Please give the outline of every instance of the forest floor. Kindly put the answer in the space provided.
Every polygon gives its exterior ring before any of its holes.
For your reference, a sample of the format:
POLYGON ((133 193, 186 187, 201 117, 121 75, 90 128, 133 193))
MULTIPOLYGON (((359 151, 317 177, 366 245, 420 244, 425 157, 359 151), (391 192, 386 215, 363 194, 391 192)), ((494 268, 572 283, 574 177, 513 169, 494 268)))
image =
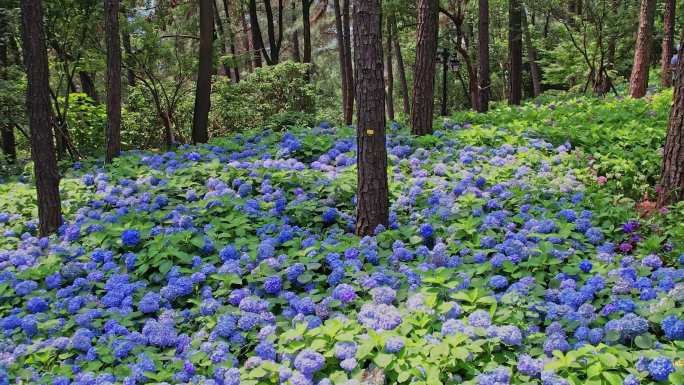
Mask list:
POLYGON ((95 160, 79 163, 65 173, 62 189, 66 223, 56 238, 37 239, 32 184, 17 182, 0 184, 0 329, 0 383, 61 385, 179 383, 224 385, 273 383, 308 384, 359 384, 372 366, 381 368, 388 383, 441 384, 684 384, 684 257, 681 206, 640 219, 634 207, 655 176, 657 139, 664 137, 668 92, 643 101, 574 99, 543 101, 517 109, 502 107, 484 115, 457 114, 431 136, 415 138, 395 125, 388 134, 391 224, 373 237, 359 238, 353 235, 356 179, 354 130, 326 125, 278 132, 247 132, 166 153, 130 151, 105 168, 95 160))

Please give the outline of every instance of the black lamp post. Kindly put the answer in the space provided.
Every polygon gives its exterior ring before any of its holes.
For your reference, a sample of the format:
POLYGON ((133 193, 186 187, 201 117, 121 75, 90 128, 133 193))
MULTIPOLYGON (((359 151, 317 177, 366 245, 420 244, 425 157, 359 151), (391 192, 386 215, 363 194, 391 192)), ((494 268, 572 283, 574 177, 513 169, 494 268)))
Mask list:
POLYGON ((437 61, 442 64, 442 90, 441 107, 440 116, 448 116, 447 105, 447 69, 453 72, 457 72, 460 68, 460 62, 457 56, 451 56, 449 50, 445 48, 441 48, 439 53, 438 51, 437 61))

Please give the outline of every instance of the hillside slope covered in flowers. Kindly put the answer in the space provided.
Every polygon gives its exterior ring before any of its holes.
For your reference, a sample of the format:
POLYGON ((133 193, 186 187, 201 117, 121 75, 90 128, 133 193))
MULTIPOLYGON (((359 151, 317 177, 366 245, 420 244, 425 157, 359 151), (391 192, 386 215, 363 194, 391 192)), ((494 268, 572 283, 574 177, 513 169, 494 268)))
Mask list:
POLYGON ((555 146, 513 130, 484 125, 451 124, 431 137, 412 138, 395 126, 389 135, 391 226, 361 240, 354 236, 355 142, 352 129, 337 129, 324 124, 313 129, 239 134, 207 145, 163 153, 128 153, 106 169, 79 163, 61 181, 67 221, 56 238, 36 239, 30 184, 15 183, 0 185, 0 332, 0 384, 86 385, 167 383, 217 385, 256 384, 358 384, 367 368, 380 367, 388 383, 501 385, 506 384, 581 385, 684 384, 684 275, 676 241, 651 237, 651 230, 599 188, 588 169, 580 167, 570 145, 555 146))

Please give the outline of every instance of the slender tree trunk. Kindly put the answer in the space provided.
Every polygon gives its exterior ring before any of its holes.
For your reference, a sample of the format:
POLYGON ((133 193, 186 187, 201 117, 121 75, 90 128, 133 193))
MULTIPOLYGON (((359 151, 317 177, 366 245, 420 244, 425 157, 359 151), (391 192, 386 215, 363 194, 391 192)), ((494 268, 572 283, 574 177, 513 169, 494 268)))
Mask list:
POLYGON ((633 98, 640 98, 645 96, 648 87, 649 67, 650 55, 652 40, 653 21, 655 12, 656 0, 641 0, 639 27, 635 47, 634 62, 630 79, 629 92, 633 98))
MULTIPOLYGON (((230 25, 224 27, 224 21, 222 20, 216 0, 212 0, 213 4, 214 18, 215 25, 219 32, 219 40, 221 52, 225 57, 228 53, 227 46, 227 29, 230 29, 230 25)), ((223 69, 224 75, 228 77, 232 80, 233 76, 230 66, 226 63, 224 61, 221 65, 223 69)), ((226 15, 228 14, 226 8, 226 15)))
POLYGON ((392 32, 392 28, 389 17, 386 24, 387 24, 386 57, 386 98, 387 116, 390 121, 395 121, 394 98, 394 74, 392 52, 392 43, 393 39, 392 32))
MULTIPOLYGON (((6 121, 0 124, 0 138, 2 142, 2 151, 7 161, 13 164, 16 159, 16 142, 14 134, 14 128, 10 122, 6 121)), ((8 54, 8 50, 4 39, 0 39, 0 80, 8 80, 7 69, 10 64, 8 54)), ((5 13, 0 13, 0 36, 8 33, 7 29, 8 21, 5 16, 5 13)))
POLYGON ((353 60, 351 46, 351 27, 350 4, 350 0, 343 0, 342 7, 342 22, 344 43, 345 57, 344 69, 347 92, 346 109, 344 113, 345 121, 348 125, 352 123, 355 99, 354 94, 354 75, 352 62, 353 60))
POLYGON ((668 87, 672 86, 672 77, 670 61, 672 56, 676 9, 676 0, 665 0, 664 21, 663 19, 664 31, 662 45, 661 68, 661 85, 664 87, 668 87))
POLYGON ((267 58, 259 24, 256 4, 256 0, 249 0, 248 7, 249 14, 250 20, 250 26, 251 38, 254 52, 253 59, 255 67, 261 67, 262 63, 262 54, 268 63, 269 59, 267 58))
POLYGON ((236 59, 237 57, 237 51, 235 43, 235 36, 228 0, 223 0, 225 18, 226 22, 226 32, 230 49, 230 53, 233 59, 233 64, 231 80, 235 83, 240 83, 240 70, 238 62, 236 59))
POLYGON ((357 181, 357 212, 356 233, 360 236, 372 235, 379 225, 389 226, 389 210, 385 129, 383 63, 382 34, 382 15, 380 0, 354 0, 353 18, 354 28, 354 54, 357 108, 357 162, 358 166, 357 181))
MULTIPOLYGON (((301 62, 301 56, 299 42, 299 35, 298 28, 294 28, 291 35, 292 45, 292 50, 293 60, 296 62, 301 62)), ((294 25, 297 23, 297 18, 296 7, 297 1, 293 0, 291 2, 291 24, 294 25)))
MULTIPOLYGON (((133 56, 130 38, 130 34, 127 26, 122 29, 122 42, 126 59, 128 63, 129 58, 133 56)), ((135 75, 131 67, 128 64, 126 69, 127 75, 127 82, 129 87, 134 87, 136 83, 135 75)))
MULTIPOLYGON (((334 11, 338 54, 340 65, 341 84, 342 94, 342 112, 346 118, 347 104, 348 99, 347 96, 350 91, 347 87, 347 74, 345 70, 345 65, 346 61, 345 54, 346 54, 344 42, 344 34, 342 22, 342 14, 339 0, 333 0, 334 11)), ((347 125, 351 124, 351 121, 345 121, 347 125)))
POLYGON ((410 117, 410 98, 408 88, 408 84, 406 76, 406 72, 404 64, 403 57, 401 51, 401 47, 399 42, 398 31, 396 23, 396 19, 395 15, 391 15, 391 23, 393 31, 393 41, 394 49, 396 57, 400 81, 403 104, 403 110, 404 114, 407 119, 410 117))
POLYGON ((50 117, 51 113, 48 84, 49 80, 48 71, 48 62, 44 35, 42 2, 38 0, 22 0, 20 4, 21 10, 24 62, 27 73, 28 82, 26 96, 27 112, 31 134, 31 149, 33 160, 36 181, 40 236, 45 236, 55 232, 62 222, 61 213, 61 204, 59 192, 59 175, 53 142, 50 117))
POLYGON ((99 104, 99 96, 96 89, 93 79, 91 78, 94 76, 87 72, 83 71, 79 71, 79 75, 81 86, 82 91, 89 97, 97 104, 99 104))
POLYGON ((522 8, 520 0, 509 0, 509 34, 508 38, 509 50, 509 104, 514 105, 520 105, 522 97, 522 8))
POLYGON ((256 64, 257 57, 253 52, 254 49, 252 40, 251 39, 245 16, 243 2, 238 2, 239 6, 239 14, 243 35, 242 33, 243 38, 242 43, 244 52, 250 53, 250 59, 248 62, 248 71, 251 73, 257 65, 256 64))
POLYGON ((524 35, 525 43, 527 54, 527 58, 530 68, 530 75, 532 80, 533 90, 533 96, 535 97, 539 96, 542 92, 542 85, 541 72, 539 67, 536 61, 536 50, 533 43, 531 34, 529 28, 527 16, 523 10, 524 35))
POLYGON ((197 82, 194 108, 192 132, 192 143, 206 143, 208 140, 208 117, 210 106, 211 82, 211 78, 213 63, 212 59, 213 53, 213 17, 212 0, 200 0, 199 6, 200 10, 200 36, 199 59, 197 82))
POLYGON ((479 93, 480 99, 479 108, 479 112, 484 112, 488 111, 489 104, 490 86, 489 49, 489 0, 479 0, 478 40, 478 49, 479 81, 479 93))
POLYGON ((314 0, 302 0, 302 7, 303 29, 303 40, 304 44, 303 53, 303 63, 312 63, 312 51, 311 36, 310 13, 310 8, 314 0))
MULTIPOLYGON (((675 70, 675 74, 673 103, 669 119, 668 128, 664 150, 660 185, 658 189, 658 207, 664 207, 670 204, 678 202, 684 199, 684 60, 679 60, 675 70)), ((684 42, 684 31, 681 36, 684 42)), ((684 51, 680 50, 680 58, 684 51)))
MULTIPOLYGON (((441 62, 442 70, 442 74, 441 99, 440 116, 448 116, 447 99, 448 99, 447 92, 447 73, 448 55, 443 53, 441 62)), ((440 55, 439 51, 437 55, 440 55)))
POLYGON ((264 3, 267 21, 267 36, 268 34, 270 48, 269 63, 271 65, 279 63, 280 49, 282 40, 283 20, 282 22, 283 8, 283 0, 278 0, 278 28, 279 30, 276 38, 275 25, 273 13, 271 5, 271 0, 264 0, 264 3))
POLYGON ((412 135, 424 135, 432 133, 432 123, 434 108, 434 92, 435 62, 437 47, 438 23, 438 0, 419 0, 418 7, 418 16, 416 58, 414 77, 412 120, 412 135))
POLYGON ((114 157, 118 156, 121 150, 121 136, 120 132, 121 118, 121 52, 118 17, 119 5, 119 0, 105 0, 105 26, 107 42, 107 115, 106 138, 106 155, 105 159, 106 163, 111 163, 114 157))

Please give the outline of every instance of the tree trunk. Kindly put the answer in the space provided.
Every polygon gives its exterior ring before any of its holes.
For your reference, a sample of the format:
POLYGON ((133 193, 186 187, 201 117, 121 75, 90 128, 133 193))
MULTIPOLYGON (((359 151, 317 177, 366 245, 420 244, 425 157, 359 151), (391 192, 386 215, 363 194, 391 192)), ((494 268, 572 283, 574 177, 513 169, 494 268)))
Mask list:
POLYGON ((357 117, 357 163, 358 167, 357 178, 357 212, 356 233, 360 236, 372 235, 379 225, 389 226, 389 212, 385 126, 383 66, 382 31, 382 15, 380 0, 354 0, 353 18, 354 30, 354 64, 356 85, 357 117))
POLYGON ((661 85, 664 87, 668 87, 672 86, 672 74, 670 60, 672 56, 676 9, 676 0, 665 0, 664 21, 663 19, 664 31, 662 45, 661 68, 661 85))
MULTIPOLYGON (((227 47, 227 32, 230 28, 230 25, 224 26, 224 21, 222 20, 216 0, 213 0, 213 5, 214 19, 215 25, 218 30, 220 35, 219 40, 221 52, 223 56, 227 56, 228 52, 227 47)), ((221 65, 223 69, 224 75, 228 77, 233 81, 233 75, 230 66, 226 63, 222 61, 221 65)), ((229 10, 225 9, 227 16, 229 10)), ((230 20, 229 18, 226 20, 230 20)))
MULTIPOLYGON (((670 114, 666 139, 663 156, 663 160, 660 185, 658 191, 658 207, 664 207, 670 204, 675 203, 684 199, 684 60, 679 60, 675 70, 675 74, 673 104, 670 114)), ((684 51, 680 50, 679 53, 681 56, 684 51)), ((684 39, 684 31, 681 38, 684 39)))
POLYGON ((250 33, 248 33, 248 28, 244 12, 243 2, 238 2, 239 6, 239 13, 241 25, 243 33, 243 38, 242 43, 244 52, 250 53, 250 60, 248 60, 248 71, 251 73, 256 65, 256 55, 253 54, 254 47, 250 37, 250 33))
POLYGON ((197 82, 193 117, 192 138, 192 143, 206 143, 208 140, 208 116, 210 107, 211 79, 213 63, 212 56, 213 52, 213 19, 212 0, 200 0, 199 6, 200 10, 200 36, 199 59, 197 82))
POLYGON ((387 20, 386 61, 386 102, 387 116, 390 121, 395 121, 394 98, 394 82, 392 50, 392 43, 393 39, 392 34, 392 27, 389 18, 387 20))
POLYGON ((352 61, 353 60, 351 46, 351 27, 350 4, 350 0, 343 0, 342 7, 342 22, 344 43, 345 55, 345 61, 344 68, 347 92, 346 109, 344 113, 345 121, 349 126, 352 123, 355 98, 354 95, 354 77, 352 61))
POLYGON ((53 141, 50 116, 51 112, 48 84, 49 80, 48 71, 48 61, 44 37, 42 1, 38 0, 24 0, 20 1, 21 11, 24 61, 28 82, 26 96, 27 112, 31 134, 31 150, 33 159, 36 182, 39 222, 39 232, 42 237, 55 232, 61 224, 61 204, 59 192, 59 176, 53 141))
MULTIPOLYGON (((11 122, 5 122, 0 125, 0 138, 2 142, 2 151, 7 162, 13 163, 16 159, 16 142, 14 134, 14 129, 11 122)), ((10 64, 9 60, 8 49, 5 44, 5 40, 0 38, 0 79, 7 80, 8 76, 7 73, 7 68, 10 64)), ((5 13, 0 13, 0 34, 4 35, 7 33, 6 28, 8 25, 8 21, 6 20, 5 13)))
MULTIPOLYGON (((442 79, 441 96, 440 104, 441 102, 440 112, 440 116, 448 116, 447 99, 448 99, 447 92, 447 81, 448 75, 447 68, 448 58, 448 54, 442 53, 441 65, 442 67, 442 74, 441 81, 442 79)), ((440 55, 439 51, 437 55, 440 55)))
POLYGON ((312 63, 312 51, 311 36, 310 13, 310 8, 314 0, 302 0, 302 7, 303 29, 303 40, 304 44, 303 53, 303 63, 312 63))
POLYGON ((489 106, 490 84, 489 53, 489 0, 479 0, 478 40, 478 49, 479 81, 479 93, 480 99, 479 108, 479 112, 487 112, 489 106))
POLYGON ((94 82, 90 73, 83 71, 79 71, 79 75, 81 86, 82 91, 89 97, 97 104, 99 104, 99 96, 96 89, 94 82))
POLYGON ((629 90, 630 95, 634 98, 640 98, 645 96, 648 87, 649 63, 652 40, 652 36, 653 22, 655 10, 656 0, 641 0, 639 27, 635 47, 634 62, 630 79, 629 90))
POLYGON ((345 123, 349 126, 352 122, 346 120, 347 103, 348 99, 347 95, 350 91, 347 87, 347 73, 345 70, 345 65, 346 61, 345 54, 346 54, 344 40, 344 34, 342 22, 342 14, 339 0, 333 0, 334 11, 338 54, 340 65, 341 84, 342 94, 342 111, 345 118, 345 123))
MULTIPOLYGON (((296 62, 301 62, 301 56, 299 42, 299 36, 298 29, 294 28, 291 36, 292 44, 292 50, 293 60, 296 62)), ((291 11, 291 25, 295 25, 297 21, 296 12, 296 6, 297 2, 293 0, 291 3, 292 8, 291 11)))
POLYGON ((509 0, 509 32, 508 36, 509 52, 509 97, 508 102, 512 105, 520 105, 522 97, 522 7, 521 0, 509 0))
POLYGON ((539 67, 536 61, 536 50, 533 43, 526 15, 523 10, 524 33, 525 45, 526 45, 527 57, 530 68, 530 75, 532 80, 533 90, 533 96, 535 97, 539 96, 542 92, 542 85, 541 72, 539 67))
POLYGON ((280 50, 282 39, 283 23, 282 19, 283 11, 283 0, 278 0, 278 34, 276 38, 275 25, 271 4, 271 0, 264 0, 267 23, 267 33, 269 40, 270 51, 269 60, 269 65, 273 65, 279 63, 280 50))
POLYGON ((232 19, 230 14, 230 10, 228 0, 223 0, 224 11, 226 18, 226 33, 228 38, 228 42, 230 49, 230 53, 233 59, 233 73, 230 79, 235 83, 240 83, 240 70, 239 65, 237 59, 237 52, 235 42, 235 35, 233 29, 232 19))
POLYGON ((105 27, 107 43, 107 115, 106 138, 106 155, 105 159, 106 163, 111 163, 114 157, 118 156, 121 150, 121 136, 120 132, 121 118, 121 53, 118 18, 119 4, 119 0, 105 0, 105 27))
POLYGON ((404 114, 407 119, 410 117, 410 98, 408 90, 408 85, 404 63, 403 58, 401 51, 401 47, 399 41, 398 32, 395 15, 393 14, 391 17, 391 21, 393 32, 393 41, 394 49, 397 61, 398 70, 400 79, 401 90, 403 103, 403 110, 404 114))
POLYGON ((269 59, 267 58, 259 24, 256 4, 256 0, 249 0, 248 7, 249 14, 250 20, 250 27, 251 37, 254 53, 253 57, 254 67, 261 67, 262 63, 262 54, 268 63, 269 59))
POLYGON ((420 0, 418 4, 418 16, 416 58, 414 77, 412 119, 412 135, 424 135, 432 133, 432 123, 434 107, 434 92, 435 62, 437 47, 438 21, 438 0, 420 0))
MULTIPOLYGON (((133 54, 132 50, 130 38, 130 34, 127 26, 122 29, 122 40, 124 51, 126 57, 127 63, 129 59, 133 54)), ((126 69, 127 75, 127 80, 128 86, 134 87, 136 82, 135 75, 131 67, 128 64, 126 69)))

